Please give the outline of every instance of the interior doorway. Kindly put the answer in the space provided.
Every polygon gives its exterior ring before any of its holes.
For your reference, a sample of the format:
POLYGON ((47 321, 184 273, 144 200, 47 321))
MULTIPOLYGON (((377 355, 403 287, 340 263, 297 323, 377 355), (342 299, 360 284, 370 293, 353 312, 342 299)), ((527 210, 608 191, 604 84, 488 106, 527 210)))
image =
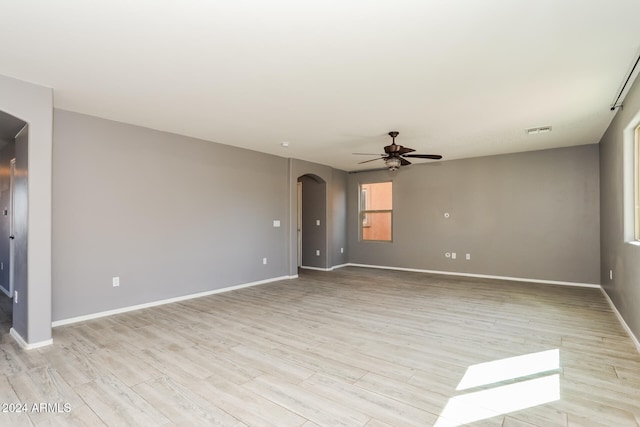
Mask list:
POLYGON ((297 256, 298 268, 327 270, 328 257, 327 250, 326 182, 317 175, 305 174, 297 178, 297 227, 298 233, 297 256))
MULTIPOLYGON (((20 168, 26 166, 26 157, 23 153, 18 160, 17 151, 24 153, 28 135, 28 127, 27 123, 15 117, 0 111, 0 334, 8 333, 14 323, 14 309, 17 280, 24 280, 27 276, 20 269, 16 279, 16 250, 15 229, 16 223, 24 228, 27 220, 26 207, 26 182, 20 182, 18 186, 24 194, 19 197, 21 205, 25 205, 20 211, 23 218, 16 217, 16 184, 20 168), (20 141, 20 150, 16 150, 16 141, 20 141)), ((23 253, 26 248, 26 237, 21 235, 18 249, 23 253)), ((26 174, 23 174, 22 181, 26 181, 26 174)), ((26 265, 26 260, 21 260, 26 265)))
POLYGON ((15 181, 16 159, 14 158, 10 159, 9 196, 8 209, 6 207, 2 213, 6 215, 8 210, 9 236, 8 234, 9 242, 9 257, 8 290, 8 296, 13 297, 15 286, 14 280, 15 258, 15 229, 14 231, 15 223, 15 181))

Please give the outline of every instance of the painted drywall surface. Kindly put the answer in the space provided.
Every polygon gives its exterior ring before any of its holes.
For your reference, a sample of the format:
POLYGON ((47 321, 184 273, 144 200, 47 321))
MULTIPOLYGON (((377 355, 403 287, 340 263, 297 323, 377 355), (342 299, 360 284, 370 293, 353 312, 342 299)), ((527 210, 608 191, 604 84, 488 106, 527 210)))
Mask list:
POLYGON ((599 209, 598 146, 584 146, 461 160, 436 162, 402 168, 398 172, 378 171, 349 174, 348 196, 349 262, 375 265, 534 279, 596 284, 600 282, 599 253, 599 209), (393 180, 393 242, 363 242, 358 240, 358 187, 360 183, 380 182, 393 180), (457 259, 446 258, 445 254, 456 252, 457 259), (465 259, 467 252, 472 259, 465 259))
POLYGON ((6 142, 0 151, 0 261, 2 264, 0 271, 0 285, 5 289, 9 290, 9 269, 10 247, 10 240, 6 237, 10 235, 10 218, 9 214, 10 196, 10 160, 15 157, 15 141, 6 142), (5 209, 7 210, 7 215, 4 215, 5 209))
POLYGON ((28 224, 28 278, 29 300, 20 298, 19 303, 14 306, 14 316, 22 317, 28 320, 27 324, 18 324, 14 323, 13 327, 28 344, 47 342, 51 337, 51 210, 52 126, 53 94, 51 89, 0 75, 0 109, 28 123, 29 127, 28 162, 29 177, 28 182, 29 213, 28 224))
POLYGON ((304 175, 298 179, 302 184, 302 266, 307 267, 326 268, 327 264, 326 242, 327 230, 326 218, 327 214, 327 184, 323 181, 308 175, 304 175))
POLYGON ((288 176, 287 159, 55 109, 53 203, 53 319, 58 320, 287 275, 288 271, 288 176), (120 277, 120 287, 112 287, 112 277, 120 277), (273 227, 273 220, 280 220, 280 227, 273 227))
POLYGON ((640 337, 640 246, 629 243, 631 239, 632 229, 625 235, 625 187, 624 183, 625 163, 625 147, 632 155, 633 139, 633 129, 640 124, 640 81, 636 81, 624 102, 624 109, 617 109, 616 115, 600 142, 601 228, 601 284, 636 337, 640 337), (611 269, 613 278, 608 275, 611 269))
POLYGON ((318 268, 330 268, 344 263, 346 252, 346 234, 339 234, 341 230, 346 230, 345 214, 340 205, 344 200, 345 184, 347 177, 346 172, 337 170, 327 166, 296 159, 289 158, 289 217, 295 219, 290 222, 289 235, 289 275, 297 275, 297 234, 296 230, 297 186, 298 178, 304 175, 313 175, 318 177, 326 183, 327 191, 326 209, 328 214, 326 220, 326 233, 324 249, 327 255, 325 264, 318 268), (340 248, 344 248, 344 252, 340 253, 340 248))
POLYGON ((332 257, 332 267, 342 265, 347 263, 348 248, 346 243, 347 239, 347 218, 346 214, 347 210, 347 187, 348 175, 346 172, 334 169, 332 172, 332 180, 329 193, 329 204, 331 208, 332 227, 330 253, 332 257))
MULTIPOLYGON (((18 293, 18 306, 22 300, 27 302, 33 291, 29 285, 28 279, 29 275, 28 266, 28 238, 29 230, 28 223, 29 205, 28 182, 29 178, 28 161, 29 127, 27 125, 18 135, 15 140, 15 155, 16 161, 15 165, 14 186, 14 261, 13 269, 14 273, 14 293, 18 293)), ((27 310, 17 310, 14 303, 13 322, 12 327, 18 331, 26 329, 29 321, 28 314, 33 308, 28 305, 27 310)))

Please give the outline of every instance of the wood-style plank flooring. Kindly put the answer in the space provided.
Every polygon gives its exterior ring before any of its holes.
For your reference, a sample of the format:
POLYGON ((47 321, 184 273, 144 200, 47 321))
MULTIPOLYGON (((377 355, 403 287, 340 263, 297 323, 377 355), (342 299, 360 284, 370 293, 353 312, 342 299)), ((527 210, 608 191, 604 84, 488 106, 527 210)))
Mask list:
POLYGON ((32 425, 239 426, 454 426, 461 425, 514 427, 535 426, 638 426, 640 422, 640 356, 599 290, 535 284, 452 278, 425 274, 348 267, 331 272, 302 271, 299 279, 283 281, 55 328, 53 346, 23 352, 3 329, 0 339, 0 404, 22 404, 26 412, 0 412, 0 425, 28 426, 32 425))

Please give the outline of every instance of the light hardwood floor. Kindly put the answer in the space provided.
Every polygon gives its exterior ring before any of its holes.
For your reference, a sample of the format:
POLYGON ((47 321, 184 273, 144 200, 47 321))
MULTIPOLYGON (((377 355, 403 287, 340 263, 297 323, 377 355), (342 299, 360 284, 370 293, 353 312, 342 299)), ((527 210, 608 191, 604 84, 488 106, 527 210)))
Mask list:
POLYGON ((0 402, 27 404, 27 413, 0 413, 0 425, 92 425, 354 426, 554 426, 638 426, 640 422, 640 356, 598 289, 453 278, 423 274, 348 267, 331 272, 302 271, 299 279, 273 283, 56 328, 53 346, 22 352, 5 332, 0 339, 0 402), (34 403, 59 404, 60 412, 32 411, 34 403))

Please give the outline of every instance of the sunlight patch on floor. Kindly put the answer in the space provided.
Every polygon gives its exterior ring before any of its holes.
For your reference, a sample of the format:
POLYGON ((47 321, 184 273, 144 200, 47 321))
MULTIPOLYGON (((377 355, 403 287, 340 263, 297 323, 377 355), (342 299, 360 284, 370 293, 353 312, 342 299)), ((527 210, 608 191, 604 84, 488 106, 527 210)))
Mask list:
POLYGON ((559 348, 525 355, 502 359, 470 366, 458 386, 456 390, 464 390, 496 384, 495 387, 456 396, 451 398, 441 413, 434 427, 456 427, 464 424, 482 420, 552 402, 560 399, 560 377, 558 373, 551 373, 560 369, 559 348), (539 374, 544 376, 537 378, 523 380, 523 378, 539 374), (501 381, 518 381, 504 385, 498 385, 501 381))
POLYGON ((559 369, 559 349, 550 350, 534 353, 473 365, 468 368, 464 376, 458 385, 456 390, 464 390, 468 389, 532 375, 559 369))

